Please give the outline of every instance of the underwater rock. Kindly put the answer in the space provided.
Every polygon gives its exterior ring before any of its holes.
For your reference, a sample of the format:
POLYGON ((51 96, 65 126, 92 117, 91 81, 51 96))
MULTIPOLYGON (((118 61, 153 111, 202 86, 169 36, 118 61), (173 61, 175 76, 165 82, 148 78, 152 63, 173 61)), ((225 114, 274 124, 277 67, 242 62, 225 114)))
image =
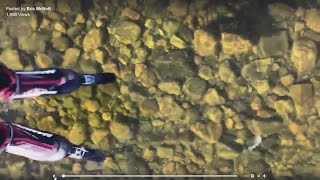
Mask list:
POLYGON ((37 126, 40 130, 49 131, 55 129, 57 126, 55 119, 51 116, 47 116, 49 117, 45 117, 38 121, 37 122, 37 126))
POLYGON ((155 70, 157 77, 162 81, 170 81, 183 80, 194 75, 195 73, 192 67, 193 63, 192 64, 192 59, 188 56, 186 52, 181 50, 173 50, 175 51, 163 52, 158 53, 160 54, 154 55, 154 60, 152 64, 155 70))
POLYGON ((102 45, 104 41, 104 37, 103 33, 101 29, 91 29, 85 36, 82 43, 84 51, 90 51, 96 49, 102 45))
POLYGON ((263 154, 260 152, 253 151, 247 150, 243 150, 239 156, 235 159, 234 160, 234 168, 236 173, 238 174, 242 174, 244 175, 250 173, 254 173, 258 174, 261 172, 265 172, 265 170, 269 168, 268 164, 265 162, 263 154))
POLYGON ((212 88, 208 89, 208 90, 203 97, 204 102, 211 106, 218 105, 218 104, 222 104, 226 101, 225 100, 222 96, 221 97, 218 93, 216 89, 212 88))
POLYGON ((80 1, 79 3, 74 3, 74 1, 72 0, 57 0, 57 5, 56 9, 59 13, 60 12, 65 15, 69 13, 75 14, 81 12, 81 5, 80 1))
POLYGON ((80 123, 81 122, 76 122, 76 124, 75 122, 69 132, 68 136, 68 140, 72 143, 78 145, 83 143, 86 139, 86 129, 87 129, 84 124, 80 123))
POLYGON ((134 135, 129 126, 123 123, 118 122, 114 121, 112 121, 110 125, 110 131, 113 136, 120 142, 124 142, 132 138, 133 138, 134 135))
POLYGON ((62 65, 64 67, 72 67, 76 66, 80 55, 80 50, 76 48, 69 48, 67 49, 66 50, 64 55, 64 59, 62 65))
MULTIPOLYGON (((8 35, 13 38, 17 38, 26 37, 24 38, 30 37, 31 34, 35 31, 37 31, 38 26, 40 22, 41 18, 38 18, 39 16, 33 12, 29 12, 30 14, 30 16, 21 16, 18 18, 9 18, 6 23, 1 27, 6 27, 7 29, 8 35)), ((3 16, 5 14, 4 12, 3 16)), ((2 6, 5 7, 7 6, 2 6)), ((5 11, 8 12, 10 11, 5 11)))
POLYGON ((92 127, 102 127, 104 124, 100 117, 96 114, 92 113, 89 113, 88 116, 88 124, 92 127))
POLYGON ((178 17, 182 17, 186 15, 187 15, 188 9, 188 3, 186 1, 182 0, 170 0, 170 3, 168 7, 168 11, 171 12, 174 16, 178 17))
POLYGON ((246 119, 246 123, 248 127, 248 128, 254 135, 259 136, 263 136, 265 137, 273 134, 280 133, 281 133, 282 130, 285 129, 285 125, 280 122, 276 121, 265 121, 252 119, 248 119, 247 121, 246 119))
POLYGON ((3 50, 0 56, 0 61, 10 68, 13 69, 17 70, 21 70, 23 69, 23 65, 21 64, 19 55, 17 50, 8 49, 4 49, 6 50, 3 50))
POLYGON ((200 56, 209 57, 207 56, 217 55, 217 45, 218 43, 215 37, 211 34, 203 30, 196 30, 194 33, 194 48, 198 55, 199 54, 200 56))
POLYGON ((256 89, 259 94, 263 95, 267 93, 271 90, 269 80, 256 80, 256 81, 252 83, 252 86, 256 89))
POLYGON ((109 33, 115 36, 116 39, 121 42, 125 44, 132 44, 137 41, 141 34, 141 29, 138 25, 133 22, 125 20, 121 21, 118 21, 110 26, 110 28, 108 28, 109 33))
POLYGON ((143 115, 153 115, 159 111, 159 106, 156 100, 154 99, 146 99, 140 106, 140 110, 143 115))
POLYGON ((105 121, 111 121, 112 119, 112 113, 110 112, 103 112, 102 115, 102 119, 105 121))
POLYGON ((181 49, 186 48, 187 45, 182 39, 175 35, 171 36, 170 40, 170 44, 177 48, 181 49))
POLYGON ((171 96, 165 96, 157 98, 158 103, 159 107, 160 116, 170 119, 175 120, 179 119, 183 114, 184 112, 182 108, 177 104, 171 96))
POLYGON ((262 57, 281 56, 283 56, 288 50, 289 44, 288 35, 286 31, 280 31, 282 32, 275 33, 270 36, 262 36, 259 41, 258 44, 258 46, 261 52, 262 57))
POLYGON ((302 21, 296 21, 294 25, 294 30, 295 32, 299 32, 303 30, 305 27, 305 23, 302 21))
POLYGON ((257 110, 256 111, 261 109, 262 107, 262 99, 257 95, 253 97, 251 101, 250 106, 253 110, 257 110))
POLYGON ((216 107, 209 107, 211 108, 207 108, 205 111, 205 115, 204 113, 205 117, 206 117, 210 120, 214 122, 218 123, 222 120, 223 116, 223 112, 218 108, 216 107))
POLYGON ((288 114, 292 113, 293 111, 293 107, 294 107, 292 102, 289 100, 279 100, 274 102, 274 106, 277 113, 283 117, 287 118, 288 114))
POLYGON ((21 37, 18 39, 18 43, 19 49, 21 49, 27 52, 28 53, 32 54, 38 52, 44 52, 46 48, 46 38, 43 36, 36 33, 31 34, 33 35, 27 37, 25 36, 21 37))
POLYGON ((12 48, 14 42, 12 38, 11 40, 11 37, 7 35, 5 31, 0 31, 0 48, 3 49, 8 49, 12 48))
POLYGON ((162 25, 163 27, 163 29, 166 35, 166 37, 170 38, 171 37, 177 33, 179 29, 180 25, 180 22, 175 20, 167 20, 169 21, 164 21, 162 25))
POLYGON ((250 41, 242 38, 239 35, 227 33, 222 33, 221 36, 221 41, 222 49, 225 54, 234 55, 245 53, 251 50, 252 49, 252 45, 250 41))
POLYGON ((152 31, 148 29, 143 33, 143 38, 142 40, 145 46, 146 46, 151 49, 154 49, 156 46, 155 41, 156 43, 156 41, 153 35, 153 31, 152 31))
POLYGON ((25 173, 24 172, 24 168, 26 168, 25 165, 26 167, 26 162, 24 161, 16 161, 18 162, 11 163, 7 165, 8 170, 10 175, 10 179, 21 179, 25 173))
POLYGON ((307 26, 314 31, 320 33, 320 21, 319 23, 320 15, 320 10, 318 9, 313 8, 311 9, 306 11, 306 15, 305 20, 307 26))
POLYGON ((100 63, 100 64, 104 64, 104 61, 106 57, 106 51, 101 49, 95 49, 90 55, 90 57, 91 59, 96 61, 100 63))
POLYGON ((47 55, 43 53, 37 53, 36 56, 35 62, 38 68, 48 68, 53 67, 53 63, 51 57, 50 57, 47 55))
POLYGON ((159 19, 167 17, 168 12, 167 9, 169 2, 169 0, 164 0, 160 1, 156 0, 147 0, 149 1, 144 1, 144 14, 147 18, 148 17, 156 19, 159 19))
POLYGON ((90 137, 92 142, 97 145, 107 136, 109 132, 105 129, 93 129, 93 132, 91 133, 91 137, 90 137))
POLYGON ((211 66, 200 66, 199 70, 198 71, 198 76, 203 79, 205 80, 209 80, 214 78, 212 68, 209 67, 211 66))
POLYGON ((154 29, 156 25, 156 23, 154 19, 146 19, 145 22, 144 26, 149 29, 154 29))
POLYGON ((147 68, 147 66, 143 64, 138 63, 140 64, 135 64, 135 75, 136 77, 140 77, 143 71, 145 71, 147 68))
POLYGON ((180 95, 181 93, 181 89, 180 85, 176 82, 161 82, 158 84, 158 88, 162 91, 168 94, 176 95, 180 95))
POLYGON ((207 142, 212 144, 217 142, 220 138, 222 134, 222 127, 219 123, 211 122, 196 122, 195 124, 191 125, 191 131, 197 136, 203 140, 207 142))
POLYGON ((218 142, 218 143, 215 144, 215 148, 217 156, 223 159, 230 160, 232 160, 238 157, 239 155, 239 153, 234 150, 226 145, 218 142))
POLYGON ((134 10, 129 8, 124 8, 126 9, 123 9, 121 13, 121 17, 127 17, 132 20, 139 20, 140 18, 140 14, 134 10))
POLYGON ((52 39, 52 44, 54 48, 60 51, 64 51, 70 47, 71 47, 72 43, 67 37, 63 36, 59 37, 57 37, 52 39))
POLYGON ((97 73, 97 67, 96 67, 97 65, 95 61, 88 60, 82 59, 80 59, 79 63, 81 71, 85 73, 97 73))
POLYGON ((316 44, 311 40, 305 39, 299 39, 301 40, 294 41, 292 48, 291 55, 291 59, 293 63, 297 70, 298 75, 299 79, 306 75, 311 73, 314 68, 316 64, 317 56, 318 53, 316 44))
POLYGON ((232 71, 228 64, 229 63, 221 63, 219 66, 218 73, 222 81, 226 82, 227 83, 233 83, 231 82, 235 81, 236 77, 235 73, 232 71))
POLYGON ((84 38, 84 35, 82 35, 83 30, 84 32, 85 26, 83 25, 74 25, 70 27, 69 27, 66 32, 66 35, 71 38, 72 38, 76 45, 81 46, 82 41, 82 40, 81 41, 80 43, 79 40, 84 38))
POLYGON ((249 81, 254 82, 258 80, 263 80, 267 78, 270 71, 271 71, 274 60, 271 58, 265 58, 267 59, 262 59, 256 60, 245 65, 243 67, 241 71, 241 73, 244 78, 249 81))
POLYGON ((205 81, 197 77, 195 78, 190 78, 186 80, 182 88, 182 91, 192 100, 200 100, 204 93, 206 89, 206 85, 207 86, 205 81))
POLYGON ((62 33, 66 33, 66 25, 62 22, 57 22, 54 24, 54 28, 57 32, 58 31, 62 33))
POLYGON ((288 86, 292 84, 293 84, 294 80, 294 79, 293 75, 289 74, 288 75, 281 77, 280 80, 283 86, 287 87, 288 86))
POLYGON ((140 80, 142 84, 146 87, 150 87, 158 83, 156 82, 158 81, 156 76, 154 72, 152 70, 148 69, 147 69, 143 71, 140 76, 140 80))
POLYGON ((270 15, 277 21, 281 21, 289 18, 293 15, 294 11, 294 9, 287 5, 283 3, 273 3, 269 5, 268 6, 268 10, 270 15))
POLYGON ((172 159, 174 155, 174 150, 172 148, 159 146, 159 148, 158 146, 156 150, 157 156, 159 156, 161 158, 168 159, 172 159))
POLYGON ((63 98, 62 101, 63 101, 62 106, 68 109, 70 109, 74 108, 78 106, 76 103, 75 99, 71 97, 65 97, 67 98, 63 98))
POLYGON ((92 100, 87 100, 86 102, 85 100, 84 107, 85 109, 91 112, 95 112, 101 108, 101 104, 100 106, 99 102, 92 100))
POLYGON ((75 20, 74 19, 74 24, 82 24, 86 22, 86 20, 83 13, 79 13, 78 15, 77 13, 75 20))
POLYGON ((77 175, 82 173, 80 172, 83 172, 83 169, 80 163, 74 163, 72 166, 72 173, 77 175))
POLYGON ((293 100, 294 102, 295 107, 297 116, 298 118, 302 118, 305 115, 311 115, 314 111, 314 98, 313 85, 311 84, 294 84, 289 87, 289 94, 293 100))

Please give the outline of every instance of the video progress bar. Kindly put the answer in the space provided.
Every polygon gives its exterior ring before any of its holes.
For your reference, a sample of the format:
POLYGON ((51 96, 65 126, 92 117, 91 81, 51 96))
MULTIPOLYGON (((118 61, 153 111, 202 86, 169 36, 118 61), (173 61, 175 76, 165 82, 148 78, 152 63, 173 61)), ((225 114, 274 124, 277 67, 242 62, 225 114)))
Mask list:
POLYGON ((107 178, 105 177, 113 178, 129 177, 136 178, 143 178, 158 177, 163 178, 176 177, 180 178, 189 177, 193 177, 197 178, 202 177, 211 177, 215 178, 219 177, 230 178, 234 178, 239 176, 237 175, 69 175, 63 174, 59 176, 57 176, 53 175, 54 180, 55 180, 58 178, 74 178, 79 177, 77 178, 85 177, 107 178))

